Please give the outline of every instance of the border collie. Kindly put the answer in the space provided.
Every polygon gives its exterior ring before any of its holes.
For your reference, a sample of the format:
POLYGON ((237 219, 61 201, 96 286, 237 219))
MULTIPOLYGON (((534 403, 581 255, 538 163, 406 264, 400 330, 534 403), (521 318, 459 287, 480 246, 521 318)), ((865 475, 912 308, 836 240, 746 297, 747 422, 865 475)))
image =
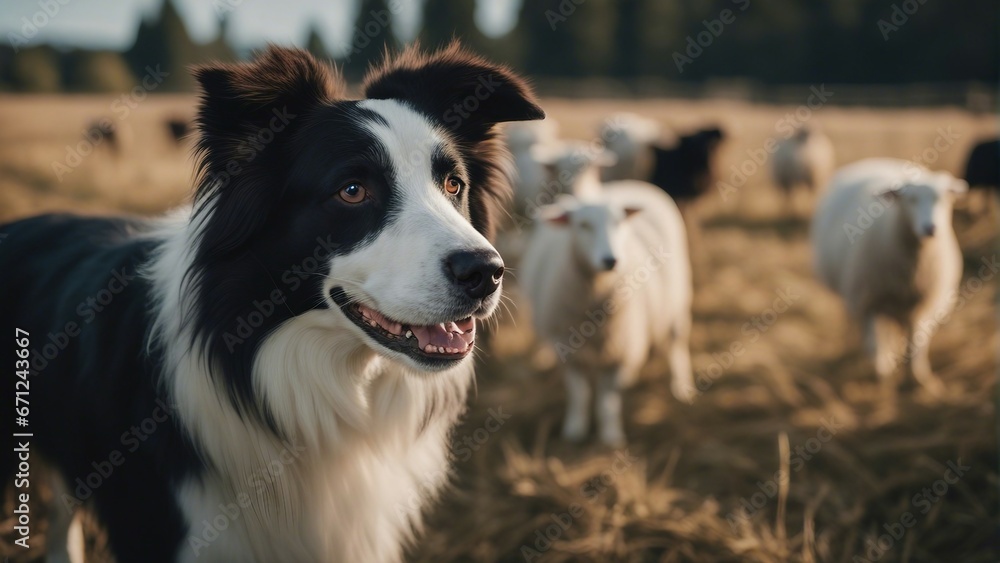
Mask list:
MULTIPOLYGON (((347 98, 340 75, 302 51, 272 47, 249 63, 208 65, 195 70, 200 89, 197 189, 190 209, 159 221, 46 214, 0 227, 0 314, 7 332, 28 331, 31 369, 29 427, 15 427, 11 401, 0 414, 3 433, 29 432, 32 451, 60 471, 49 533, 50 558, 68 560, 72 508, 89 503, 106 530, 118 562, 199 561, 396 562, 420 528, 421 510, 448 479, 448 434, 462 412, 473 376, 475 322, 491 315, 499 299, 504 263, 489 241, 499 206, 510 190, 505 153, 494 126, 501 122, 540 119, 544 116, 524 80, 453 45, 430 55, 412 48, 368 72, 361 100, 347 98)), ((4 483, 18 470, 11 447, 0 453, 4 483)), ((9 340, 3 352, 5 372, 17 361, 9 340)))

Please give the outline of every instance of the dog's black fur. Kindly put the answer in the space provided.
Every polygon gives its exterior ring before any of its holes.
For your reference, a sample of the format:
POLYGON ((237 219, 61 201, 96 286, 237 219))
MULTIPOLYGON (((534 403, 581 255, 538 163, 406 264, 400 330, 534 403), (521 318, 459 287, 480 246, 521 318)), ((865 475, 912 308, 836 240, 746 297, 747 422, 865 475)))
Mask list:
MULTIPOLYGON (((6 437, 17 431, 31 431, 32 463, 43 457, 64 474, 72 497, 65 502, 93 504, 119 561, 174 561, 186 530, 174 491, 177 484, 212 468, 184 429, 164 380, 163 344, 149 340, 157 307, 146 272, 162 250, 157 227, 147 220, 46 215, 0 226, 0 316, 12 338, 15 326, 31 333, 30 427, 14 428, 13 400, 0 407, 0 430, 6 437), (112 458, 125 460, 96 486, 77 487, 112 458)), ((232 340, 240 321, 257 311, 290 267, 321 253, 346 253, 382 228, 393 215, 392 174, 373 174, 371 162, 379 162, 378 145, 357 122, 368 111, 344 97, 344 84, 336 72, 299 50, 271 48, 250 64, 213 64, 194 71, 201 86, 197 149, 200 171, 192 220, 205 222, 184 286, 193 294, 193 314, 184 320, 230 400, 244 416, 275 426, 251 385, 251 368, 257 351, 272 329, 294 316, 325 305, 321 293, 322 269, 299 280, 281 304, 270 303, 263 326, 244 339, 232 340), (345 210, 333 196, 344 178, 359 176, 380 198, 362 212, 345 210)), ((496 122, 543 117, 526 86, 510 72, 453 46, 430 56, 413 49, 388 60, 365 81, 366 97, 398 99, 434 120, 453 137, 455 150, 468 172, 471 188, 460 202, 478 231, 491 235, 499 204, 510 190, 498 164, 502 149, 493 130, 496 122), (451 107, 472 95, 485 76, 494 89, 470 118, 452 119, 451 107)), ((0 482, 8 483, 17 468, 10 446, 0 451, 0 482)), ((16 360, 10 340, 0 354, 8 374, 16 360)), ((15 375, 3 383, 13 389, 15 375)))

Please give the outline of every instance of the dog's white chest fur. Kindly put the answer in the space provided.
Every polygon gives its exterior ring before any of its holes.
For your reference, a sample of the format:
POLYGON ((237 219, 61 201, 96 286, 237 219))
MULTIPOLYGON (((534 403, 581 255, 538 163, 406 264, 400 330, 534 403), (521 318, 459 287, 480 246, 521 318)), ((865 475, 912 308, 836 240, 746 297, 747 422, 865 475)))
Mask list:
POLYGON ((325 311, 314 311, 291 320, 266 339, 254 368, 255 384, 271 406, 277 427, 289 436, 285 441, 237 416, 232 406, 219 404, 212 379, 192 361, 178 372, 173 388, 183 419, 209 458, 221 471, 209 469, 204 480, 186 482, 178 494, 190 528, 181 548, 180 561, 356 561, 373 562, 401 560, 403 546, 419 528, 422 508, 436 495, 448 476, 447 434, 462 411, 473 370, 471 360, 453 370, 436 374, 407 373, 404 368, 372 353, 325 311))

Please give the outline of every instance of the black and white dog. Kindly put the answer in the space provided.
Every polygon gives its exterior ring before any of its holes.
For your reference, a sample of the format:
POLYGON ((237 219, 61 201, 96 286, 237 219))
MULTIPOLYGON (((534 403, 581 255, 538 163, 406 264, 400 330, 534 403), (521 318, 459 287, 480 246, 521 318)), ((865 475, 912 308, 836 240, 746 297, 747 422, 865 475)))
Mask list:
MULTIPOLYGON (((50 532, 50 558, 66 560, 71 508, 91 502, 119 562, 192 561, 378 562, 398 560, 420 526, 421 510, 448 478, 448 433, 462 412, 473 373, 475 321, 490 316, 498 302, 504 263, 488 241, 499 205, 509 190, 505 152, 495 134, 496 123, 544 117, 528 86, 514 74, 453 46, 429 55, 412 48, 368 73, 361 100, 348 99, 337 72, 300 51, 272 47, 251 63, 207 66, 195 70, 202 91, 198 117, 200 177, 192 209, 160 221, 47 215, 0 227, 0 317, 31 356, 18 365, 11 339, 3 346, 4 372, 30 365, 32 374, 3 384, 30 389, 29 426, 16 428, 11 399, 0 410, 2 433, 30 432, 30 449, 61 472, 50 532)), ((19 470, 13 447, 3 447, 0 460, 4 484, 19 470)))

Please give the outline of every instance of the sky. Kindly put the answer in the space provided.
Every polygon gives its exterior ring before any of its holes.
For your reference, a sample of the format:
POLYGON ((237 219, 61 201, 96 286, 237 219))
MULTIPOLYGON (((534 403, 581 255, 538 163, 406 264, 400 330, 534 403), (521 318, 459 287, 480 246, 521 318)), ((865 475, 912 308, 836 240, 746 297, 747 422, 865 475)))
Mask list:
MULTIPOLYGON (((218 34, 219 13, 229 10, 229 41, 239 49, 248 49, 269 42, 304 45, 311 24, 317 23, 326 45, 336 54, 347 48, 357 11, 357 0, 173 0, 185 21, 189 33, 196 42, 210 41, 218 34)), ((69 47, 124 50, 132 44, 140 19, 157 15, 163 0, 0 0, 0 35, 9 43, 13 33, 23 37, 31 44, 48 43, 69 47), (33 37, 26 37, 31 30, 24 31, 25 19, 42 23, 33 37), (47 5, 52 12, 58 5, 58 11, 50 18, 42 8, 47 5)), ((477 3, 476 16, 477 25, 488 35, 502 35, 513 27, 522 0, 469 0, 477 3)), ((405 42, 417 34, 420 22, 420 0, 392 0, 389 6, 400 5, 394 31, 405 42)))

